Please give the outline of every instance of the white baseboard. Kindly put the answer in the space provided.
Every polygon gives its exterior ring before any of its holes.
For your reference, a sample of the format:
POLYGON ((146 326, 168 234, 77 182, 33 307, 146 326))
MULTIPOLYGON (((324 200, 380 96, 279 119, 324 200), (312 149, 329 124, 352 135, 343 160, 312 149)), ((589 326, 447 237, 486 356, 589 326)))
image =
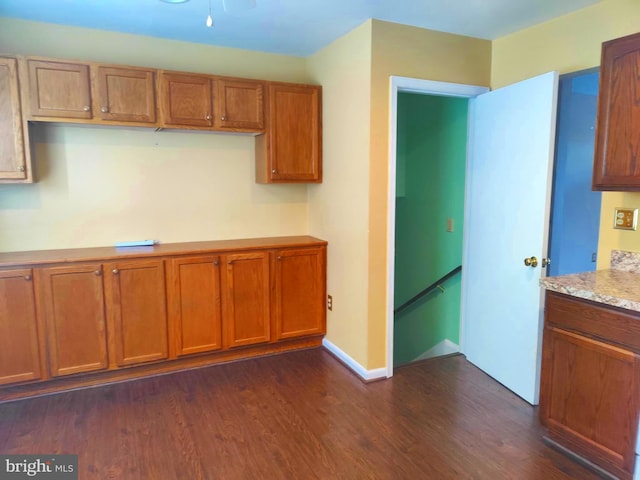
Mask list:
POLYGON ((460 352, 460 346, 449 340, 445 339, 427 351, 410 361, 413 362, 418 361, 440 356, 447 355, 460 352))
POLYGON ((334 355, 349 368, 364 380, 369 381, 387 377, 387 368, 381 368, 370 370, 366 369, 346 353, 330 341, 324 338, 322 343, 324 347, 334 355))

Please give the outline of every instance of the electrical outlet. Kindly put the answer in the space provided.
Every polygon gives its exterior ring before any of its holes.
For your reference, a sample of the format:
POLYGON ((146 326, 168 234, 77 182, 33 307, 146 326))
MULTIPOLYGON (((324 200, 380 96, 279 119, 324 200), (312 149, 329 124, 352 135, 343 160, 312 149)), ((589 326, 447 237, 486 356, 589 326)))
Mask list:
POLYGON ((615 209, 614 224, 613 228, 617 229, 632 230, 636 230, 638 213, 638 209, 617 207, 615 209))
POLYGON ((333 302, 332 295, 328 295, 327 298, 327 306, 328 310, 332 311, 333 306, 333 302))

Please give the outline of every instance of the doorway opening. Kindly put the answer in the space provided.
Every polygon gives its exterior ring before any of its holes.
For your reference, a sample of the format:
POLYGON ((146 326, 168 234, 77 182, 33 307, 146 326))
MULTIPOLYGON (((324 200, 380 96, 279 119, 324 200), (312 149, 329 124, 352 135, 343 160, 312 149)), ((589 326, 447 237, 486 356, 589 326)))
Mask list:
MULTIPOLYGON (((389 211, 387 260, 388 264, 388 277, 387 281, 389 304, 387 314, 387 377, 392 377, 394 365, 395 308, 410 295, 415 294, 429 285, 418 286, 426 276, 411 264, 411 254, 413 246, 419 242, 419 238, 406 238, 401 248, 404 252, 398 260, 400 269, 404 271, 409 265, 413 273, 399 282, 398 287, 402 296, 396 300, 395 287, 396 243, 396 196, 402 204, 400 215, 409 218, 415 209, 412 200, 407 195, 407 187, 411 190, 408 195, 415 198, 417 204, 426 203, 430 200, 428 192, 413 193, 415 178, 407 176, 413 173, 407 171, 409 151, 412 147, 407 144, 406 132, 399 128, 398 101, 410 103, 417 99, 414 95, 424 96, 421 101, 439 104, 441 108, 448 111, 447 115, 458 118, 461 108, 466 112, 467 99, 490 91, 487 87, 439 82, 391 76, 390 88, 389 179, 388 199, 389 211), (406 154, 398 163, 397 158, 399 141, 406 154), (460 99, 448 106, 445 99, 460 99), (440 102, 433 97, 443 97, 440 102), (420 289, 413 293, 414 288, 420 289)), ((454 326, 447 320, 438 319, 439 327, 438 332, 429 336, 428 343, 434 343, 419 353, 423 346, 409 342, 399 348, 397 359, 400 363, 440 352, 446 353, 451 350, 460 349, 452 340, 446 341, 448 336, 459 337, 460 282, 459 277, 444 288, 451 288, 449 299, 429 308, 437 312, 439 308, 451 312, 450 300, 457 292, 458 312, 458 323, 454 326)), ((429 205, 430 210, 436 215, 444 216, 444 225, 439 225, 439 229, 452 236, 457 230, 462 231, 462 215, 460 215, 460 224, 456 227, 456 214, 441 210, 438 205, 429 205), (447 223, 450 217, 453 224, 447 223), (445 232, 451 228, 453 232, 445 232)), ((438 167, 423 162, 411 167, 423 171, 428 172, 438 167)), ((466 161, 466 114, 464 120, 465 137, 459 141, 464 147, 466 161)), ((411 108, 402 122, 410 121, 413 113, 411 108)), ((399 335, 403 335, 410 330, 399 325, 399 335)), ((451 170, 458 168, 453 166, 448 172, 440 172, 446 177, 451 178, 451 170)), ((440 262, 445 270, 452 259, 440 262)), ((452 257, 455 257, 456 249, 451 247, 452 257)), ((410 230, 416 226, 410 223, 406 226, 410 230)), ((424 234, 425 227, 415 227, 424 234)), ((406 315, 416 315, 409 310, 406 315)), ((459 203, 463 206, 463 198, 459 203)), ((452 207, 451 212, 457 211, 452 207)))
POLYGON ((460 351, 459 338, 461 294, 461 276, 464 209, 468 98, 430 95, 400 91, 397 97, 397 146, 396 163, 395 232, 394 365, 398 366, 417 361, 460 351))
POLYGON ((594 153, 599 77, 599 68, 594 68, 560 76, 559 85, 558 112, 552 203, 549 256, 552 261, 548 271, 549 276, 570 274, 596 270, 596 265, 601 204, 601 192, 592 191, 591 186, 594 153))

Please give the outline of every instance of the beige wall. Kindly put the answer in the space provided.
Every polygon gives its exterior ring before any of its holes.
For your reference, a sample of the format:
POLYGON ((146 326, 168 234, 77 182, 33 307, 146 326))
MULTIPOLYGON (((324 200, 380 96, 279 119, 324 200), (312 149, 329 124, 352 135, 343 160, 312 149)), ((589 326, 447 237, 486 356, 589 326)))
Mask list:
POLYGON ((328 314, 328 338, 368 370, 386 367, 386 306, 387 272, 386 265, 388 157, 388 130, 389 76, 394 75, 488 86, 490 80, 491 42, 385 22, 370 20, 307 60, 310 78, 323 85, 325 178, 323 184, 309 188, 309 232, 329 240, 329 259, 328 292, 334 296, 334 311, 328 314))
POLYGON ((388 208, 395 208, 388 205, 388 189, 389 79, 390 75, 483 86, 488 86, 490 81, 491 42, 477 39, 379 21, 373 21, 372 44, 371 107, 370 165, 369 170, 369 287, 368 304, 369 316, 367 365, 369 369, 384 367, 386 363, 386 317, 387 303, 394 299, 387 299, 387 228, 388 208))
POLYGON ((368 344, 367 334, 368 328, 367 298, 369 281, 368 268, 368 208, 369 186, 368 182, 369 160, 371 68, 371 22, 370 20, 309 58, 307 62, 309 75, 313 81, 323 85, 323 184, 309 187, 309 230, 311 234, 328 240, 328 293, 333 296, 334 306, 327 319, 327 338, 363 366, 367 366, 368 344))
MULTIPOLYGON (((164 242, 308 234, 307 187, 303 185, 257 185, 254 181, 254 140, 253 136, 180 131, 155 132, 151 129, 39 124, 33 129, 37 182, 32 185, 0 185, 0 251, 6 251, 110 245, 116 241, 150 238, 164 242)), ((308 82, 304 58, 259 53, 101 31, 6 19, 0 19, 0 45, 3 52, 100 61, 297 82, 308 82)))
MULTIPOLYGON (((590 68, 600 64, 601 42, 640 31, 640 3, 636 0, 605 0, 595 5, 542 24, 493 41, 492 77, 491 82, 493 89, 502 86, 552 70, 564 73, 590 68)), ((608 268, 611 249, 620 249, 640 252, 640 231, 633 232, 613 230, 613 211, 616 206, 624 206, 640 208, 640 193, 603 193, 597 268, 608 268)))

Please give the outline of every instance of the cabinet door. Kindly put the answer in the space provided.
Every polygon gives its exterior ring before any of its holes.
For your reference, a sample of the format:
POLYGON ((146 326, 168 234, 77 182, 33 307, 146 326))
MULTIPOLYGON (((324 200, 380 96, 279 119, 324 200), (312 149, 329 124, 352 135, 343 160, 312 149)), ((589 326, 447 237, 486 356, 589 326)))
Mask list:
POLYGON ((219 109, 217 117, 216 127, 223 128, 254 131, 264 131, 264 106, 263 102, 264 92, 264 83, 256 81, 237 80, 227 79, 216 79, 218 93, 216 101, 219 109))
POLYGON ((39 379, 42 375, 38 331, 32 275, 32 269, 20 269, 16 270, 0 271, 0 384, 5 384, 39 379))
POLYGON ((184 355, 211 351, 221 348, 221 313, 219 256, 199 256, 175 259, 171 260, 171 269, 169 285, 169 303, 174 335, 174 343, 177 355, 184 355))
POLYGON ((633 191, 640 190, 640 105, 637 100, 640 94, 640 83, 638 79, 638 71, 640 67, 640 33, 603 43, 602 51, 594 165, 593 187, 597 190, 626 190, 633 191))
POLYGON ((325 259, 325 248, 306 248, 305 249, 283 250, 278 252, 276 258, 275 308, 276 320, 276 339, 282 339, 307 335, 325 334, 326 320, 324 301, 326 288, 325 259))
POLYGON ((141 69, 97 66, 97 83, 99 110, 99 115, 102 120, 114 121, 148 123, 155 123, 156 119, 155 86, 156 71, 151 69, 141 69))
POLYGON ((10 58, 0 58, 0 179, 26 179, 26 162, 24 142, 22 116, 18 80, 16 59, 10 58))
POLYGON ((44 268, 38 272, 39 288, 43 314, 47 327, 50 372, 52 376, 61 376, 104 369, 108 367, 105 310, 103 287, 102 266, 99 264, 44 268))
POLYGON ((269 85, 268 105, 268 138, 264 139, 259 137, 257 146, 261 149, 261 142, 266 140, 266 165, 265 178, 258 177, 258 181, 274 182, 318 182, 322 181, 321 156, 321 88, 316 86, 296 85, 273 83, 269 85))
POLYGON ((110 343, 117 366, 123 366, 165 359, 168 355, 167 322, 164 265, 162 260, 141 260, 133 261, 114 262, 105 265, 105 294, 109 326, 112 331, 110 343))
POLYGON ((223 259, 225 263, 223 307, 225 347, 236 347, 270 341, 269 258, 267 251, 226 255, 223 259))
POLYGON ((38 117, 54 117, 88 119, 92 118, 89 69, 88 65, 83 64, 48 61, 28 60, 29 82, 29 92, 31 115, 38 117))
POLYGON ((544 346, 540 410, 541 419, 553 434, 558 436, 577 453, 584 456, 612 473, 633 472, 638 410, 640 406, 640 358, 633 353, 583 336, 548 326, 544 333, 544 346))
POLYGON ((212 105, 212 79, 206 76, 188 75, 162 72, 161 77, 161 85, 162 119, 163 124, 171 126, 213 127, 212 105))

